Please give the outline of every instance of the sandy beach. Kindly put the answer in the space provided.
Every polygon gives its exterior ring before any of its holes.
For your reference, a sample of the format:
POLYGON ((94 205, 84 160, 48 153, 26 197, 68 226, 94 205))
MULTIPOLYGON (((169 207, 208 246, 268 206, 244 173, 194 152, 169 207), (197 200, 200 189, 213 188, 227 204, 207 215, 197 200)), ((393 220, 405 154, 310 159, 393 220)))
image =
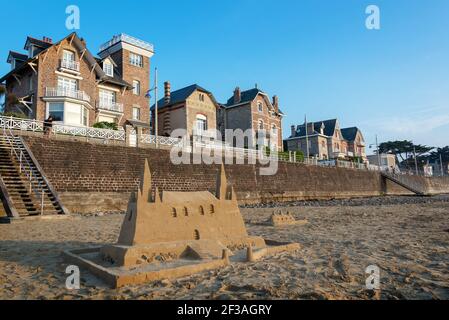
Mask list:
POLYGON ((419 202, 409 201, 404 196, 403 201, 356 202, 296 204, 241 209, 249 234, 256 235, 269 239, 300 243, 302 249, 294 253, 284 253, 253 263, 237 263, 225 268, 171 281, 163 281, 113 290, 89 273, 81 269, 81 289, 76 291, 66 290, 66 266, 60 254, 63 250, 81 248, 115 242, 124 215, 117 214, 80 216, 76 215, 60 220, 25 221, 7 225, 0 225, 0 299, 449 299, 449 203, 447 198, 419 202), (275 228, 263 224, 273 211, 289 211, 298 219, 308 219, 308 224, 275 228), (381 271, 380 290, 374 293, 365 289, 365 268, 370 265, 377 265, 381 271))

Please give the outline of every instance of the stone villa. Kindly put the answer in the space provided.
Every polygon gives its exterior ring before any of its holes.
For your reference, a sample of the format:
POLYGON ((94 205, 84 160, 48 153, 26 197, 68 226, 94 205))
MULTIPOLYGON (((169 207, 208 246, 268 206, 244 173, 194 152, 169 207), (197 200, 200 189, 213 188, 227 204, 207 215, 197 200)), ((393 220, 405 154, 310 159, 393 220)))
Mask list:
POLYGON ((285 140, 288 151, 300 151, 307 155, 307 139, 309 144, 308 152, 310 157, 316 157, 321 160, 338 159, 346 159, 361 158, 363 162, 367 161, 364 138, 362 133, 357 127, 345 128, 341 128, 338 119, 333 119, 329 120, 313 122, 308 122, 301 125, 291 127, 291 136, 285 140))
POLYGON ((259 150, 258 140, 263 140, 262 145, 276 151, 282 151, 283 147, 282 138, 282 119, 284 115, 279 107, 279 100, 277 96, 273 96, 272 101, 266 93, 257 88, 255 88, 242 92, 238 86, 234 91, 234 94, 220 110, 219 121, 221 128, 236 130, 236 129, 249 130, 253 131, 249 141, 245 142, 245 147, 251 147, 259 150), (263 137, 259 139, 259 134, 263 134, 263 137))
MULTIPOLYGON (((191 85, 172 92, 171 91, 171 84, 168 82, 164 82, 164 97, 158 101, 158 135, 163 136, 170 136, 175 129, 185 129, 190 137, 194 137, 198 140, 202 140, 202 138, 207 136, 209 140, 216 140, 215 131, 217 128, 217 112, 219 105, 211 92, 196 84, 191 85)), ((151 110, 152 125, 154 125, 155 113, 155 105, 152 105, 151 110)))
POLYGON ((101 47, 97 58, 87 49, 85 41, 74 32, 55 44, 51 39, 44 37, 41 41, 28 36, 24 48, 27 53, 10 52, 7 60, 11 65, 11 71, 0 79, 0 83, 4 83, 9 96, 5 111, 24 113, 28 118, 43 121, 50 115, 59 123, 77 126, 91 126, 98 122, 114 122, 121 126, 128 120, 145 125, 149 125, 149 102, 146 94, 149 88, 150 68, 150 59, 153 54, 153 45, 124 34, 115 36, 101 47))

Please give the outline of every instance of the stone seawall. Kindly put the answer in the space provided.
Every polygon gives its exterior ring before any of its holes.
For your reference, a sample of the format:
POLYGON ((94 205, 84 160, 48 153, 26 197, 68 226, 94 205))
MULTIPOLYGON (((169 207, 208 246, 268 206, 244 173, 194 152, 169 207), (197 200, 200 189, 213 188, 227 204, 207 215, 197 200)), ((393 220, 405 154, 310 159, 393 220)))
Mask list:
MULTIPOLYGON (((73 212, 112 211, 125 209, 130 192, 137 189, 144 163, 144 159, 148 158, 153 174, 153 184, 163 190, 178 191, 205 190, 214 191, 219 165, 172 165, 168 150, 145 149, 56 140, 48 140, 36 137, 24 137, 35 157, 59 194, 66 207, 73 212)), ((228 180, 234 185, 240 203, 244 204, 264 202, 272 202, 314 199, 328 199, 373 196, 384 194, 410 194, 410 192, 390 182, 384 182, 377 172, 339 168, 325 168, 291 163, 279 162, 279 169, 274 176, 259 176, 259 165, 225 165, 228 180)), ((448 190, 449 181, 427 182, 433 191, 448 190)))

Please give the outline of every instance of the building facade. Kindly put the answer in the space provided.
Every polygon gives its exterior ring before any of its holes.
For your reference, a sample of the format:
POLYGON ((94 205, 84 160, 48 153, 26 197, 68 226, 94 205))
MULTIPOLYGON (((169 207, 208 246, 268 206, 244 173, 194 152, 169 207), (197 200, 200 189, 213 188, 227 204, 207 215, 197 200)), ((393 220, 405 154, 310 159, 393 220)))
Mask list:
MULTIPOLYGON (((209 140, 215 140, 217 127, 217 111, 219 105, 211 92, 196 84, 191 85, 172 92, 170 82, 164 82, 164 97, 158 101, 158 111, 157 115, 158 123, 158 135, 170 137, 175 129, 184 129, 188 136, 200 140, 206 138, 209 140)), ((153 128, 155 131, 155 104, 151 108, 151 113, 153 128)))
MULTIPOLYGON (((238 129, 245 131, 249 130, 251 134, 245 141, 243 147, 258 149, 267 147, 271 150, 276 151, 283 151, 282 134, 282 119, 284 115, 279 107, 279 100, 276 95, 270 100, 269 96, 264 92, 256 88, 245 91, 241 91, 238 87, 234 91, 234 95, 228 99, 227 103, 221 106, 217 122, 222 132, 223 139, 225 136, 225 129, 237 130, 238 129)), ((235 142, 230 143, 235 145, 235 142)))
POLYGON ((364 138, 362 133, 357 127, 345 128, 341 129, 338 119, 329 120, 314 122, 308 122, 301 125, 291 127, 291 134, 289 138, 285 140, 286 147, 290 151, 302 151, 306 156, 315 157, 321 160, 338 159, 351 159, 358 158, 365 162, 367 161, 364 138))
POLYGON ((91 126, 98 122, 113 122, 121 126, 128 120, 149 125, 149 101, 146 94, 149 89, 150 67, 150 59, 153 54, 153 45, 124 34, 115 36, 101 47, 97 57, 91 54, 84 41, 75 32, 55 44, 48 37, 41 40, 28 37, 25 46, 26 54, 10 52, 7 60, 11 65, 11 71, 0 79, 0 83, 4 83, 7 91, 7 103, 5 111, 18 112, 31 119, 43 121, 51 115, 56 123, 78 126, 91 126))

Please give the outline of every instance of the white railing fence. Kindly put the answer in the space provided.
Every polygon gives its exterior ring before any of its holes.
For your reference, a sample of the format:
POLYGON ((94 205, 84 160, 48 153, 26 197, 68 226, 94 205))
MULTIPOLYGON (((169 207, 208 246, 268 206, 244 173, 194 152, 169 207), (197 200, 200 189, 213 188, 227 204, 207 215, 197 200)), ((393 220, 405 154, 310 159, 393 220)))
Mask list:
POLYGON ((46 91, 45 96, 48 97, 66 97, 73 98, 79 100, 90 102, 90 96, 88 95, 83 91, 70 89, 71 88, 59 87, 46 87, 46 91))
POLYGON ((80 63, 76 61, 63 59, 61 61, 61 68, 72 70, 79 72, 80 70, 80 63))
MULTIPOLYGON (((285 162, 300 163, 308 165, 327 167, 341 167, 351 169, 381 171, 377 166, 372 166, 361 163, 339 160, 333 160, 321 161, 316 158, 300 159, 295 152, 286 152, 282 153, 272 152, 268 155, 255 149, 237 148, 233 147, 221 142, 205 143, 170 137, 158 136, 147 134, 141 134, 138 143, 139 146, 152 145, 156 145, 172 147, 182 147, 182 150, 188 152, 196 152, 202 149, 209 149, 221 152, 225 156, 233 156, 237 158, 256 158, 272 159, 285 162)), ((53 123, 51 132, 55 135, 61 135, 99 139, 106 142, 110 140, 124 143, 132 139, 127 140, 126 131, 122 129, 118 130, 103 129, 88 127, 82 127, 53 123)), ((36 120, 0 116, 0 128, 7 130, 16 130, 38 132, 44 132, 44 122, 36 120)), ((132 132, 134 144, 136 142, 137 134, 132 132)))

